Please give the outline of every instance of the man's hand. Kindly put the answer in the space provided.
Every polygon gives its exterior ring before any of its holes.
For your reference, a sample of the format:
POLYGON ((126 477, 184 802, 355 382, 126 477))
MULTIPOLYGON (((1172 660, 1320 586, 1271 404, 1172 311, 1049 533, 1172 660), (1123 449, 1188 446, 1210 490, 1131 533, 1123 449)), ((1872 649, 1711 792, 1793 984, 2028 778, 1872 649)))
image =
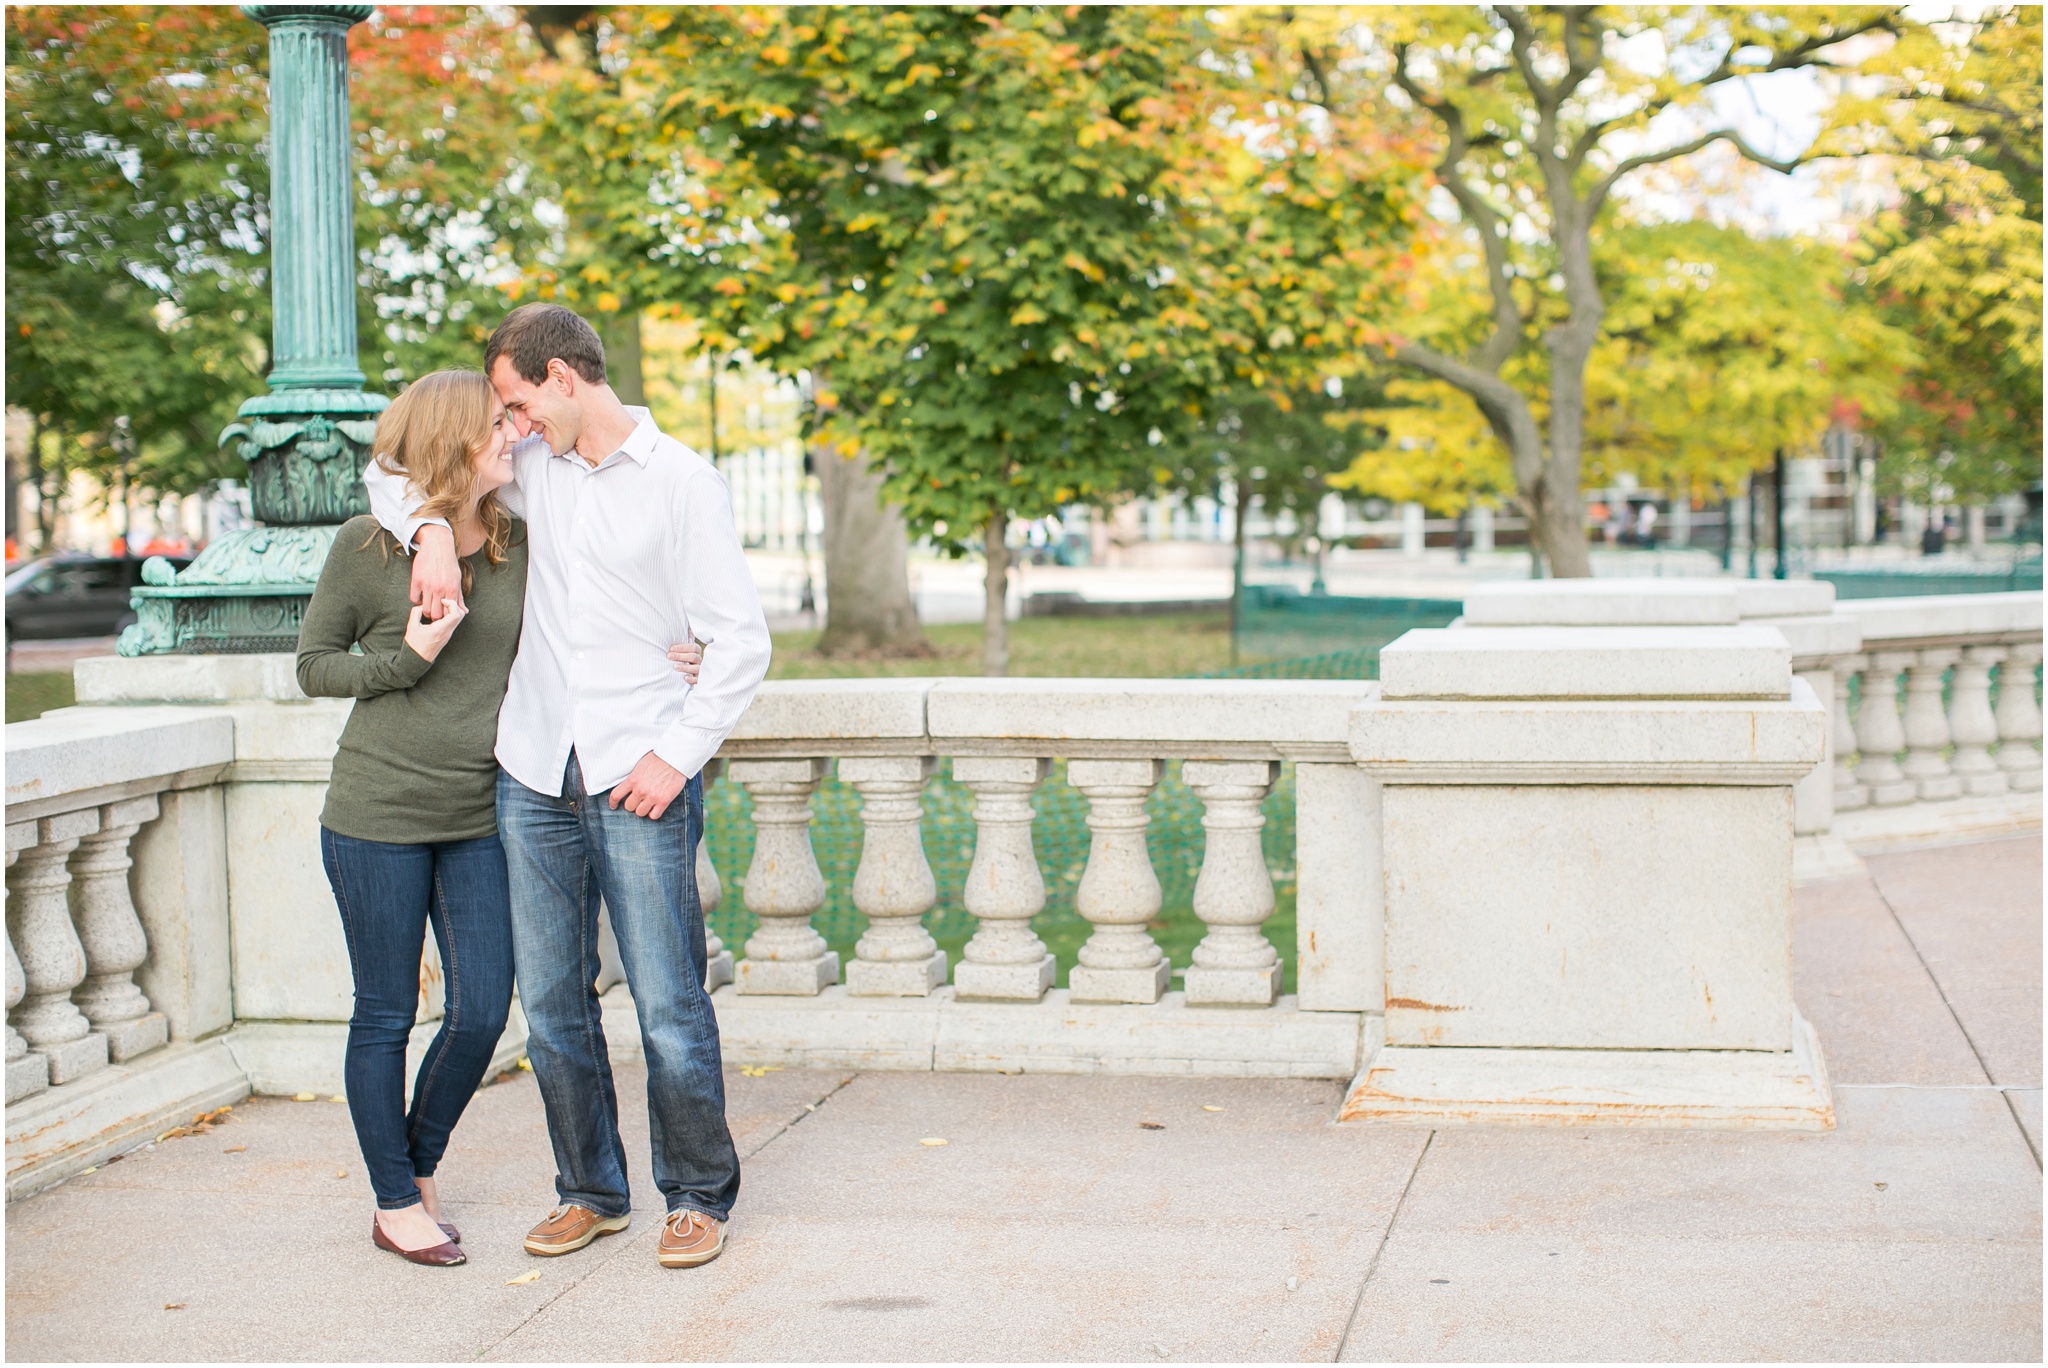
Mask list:
POLYGON ((409 597, 412 603, 422 606, 428 621, 437 621, 447 609, 445 605, 450 602, 462 607, 461 569, 451 529, 436 525, 421 526, 416 535, 409 597))
POLYGON ((673 645, 668 649, 667 656, 672 663, 676 672, 684 676, 686 683, 694 687, 698 681, 703 654, 701 646, 692 641, 673 645))
POLYGON ((429 664, 434 662, 456 628, 466 615, 467 609, 458 602, 448 601, 441 604, 441 615, 438 620, 429 620, 422 609, 415 608, 404 636, 404 643, 429 664))
POLYGON ((624 805, 627 811, 650 820, 658 820, 687 784, 688 778, 650 751, 639 761, 626 779, 611 790, 609 806, 615 810, 624 805))

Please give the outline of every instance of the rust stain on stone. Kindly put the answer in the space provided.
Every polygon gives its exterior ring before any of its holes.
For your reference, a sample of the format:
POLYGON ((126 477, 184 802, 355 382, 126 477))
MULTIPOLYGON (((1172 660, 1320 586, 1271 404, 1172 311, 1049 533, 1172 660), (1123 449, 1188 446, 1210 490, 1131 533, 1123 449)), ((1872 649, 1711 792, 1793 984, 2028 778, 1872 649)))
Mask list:
POLYGON ((1386 1006, 1390 1009, 1403 1009, 1433 1012, 1454 1012, 1470 1009, 1462 1006, 1448 1006, 1428 1003, 1420 1000, 1397 997, 1391 997, 1386 1000, 1386 1006))

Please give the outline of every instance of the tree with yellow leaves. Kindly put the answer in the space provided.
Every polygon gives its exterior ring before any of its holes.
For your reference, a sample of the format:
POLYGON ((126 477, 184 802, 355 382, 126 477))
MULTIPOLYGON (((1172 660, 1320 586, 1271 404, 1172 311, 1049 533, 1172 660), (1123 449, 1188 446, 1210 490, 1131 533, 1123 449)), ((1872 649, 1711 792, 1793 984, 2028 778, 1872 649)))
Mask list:
POLYGON ((1497 5, 1373 11, 1351 32, 1349 61, 1329 67, 1331 85, 1404 108, 1435 137, 1443 213, 1452 226, 1443 270, 1422 283, 1417 310, 1386 350, 1395 363, 1467 395, 1506 452, 1518 497, 1530 515, 1532 536, 1556 576, 1590 573, 1580 492, 1587 453, 1590 366, 1602 342, 1616 282, 1602 279, 1596 245, 1618 188, 1634 173, 1723 143, 1759 165, 1787 173, 1817 150, 1782 156, 1754 146, 1711 106, 1714 93, 1754 75, 1844 66, 1847 40, 1899 26, 1899 12, 1889 8, 1522 7, 1497 5))

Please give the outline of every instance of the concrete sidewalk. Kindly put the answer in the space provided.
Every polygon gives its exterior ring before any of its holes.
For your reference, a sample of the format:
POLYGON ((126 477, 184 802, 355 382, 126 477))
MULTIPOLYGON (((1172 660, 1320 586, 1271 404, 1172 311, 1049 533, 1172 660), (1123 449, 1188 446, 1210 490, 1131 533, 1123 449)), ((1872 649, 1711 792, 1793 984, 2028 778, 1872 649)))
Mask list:
POLYGON ((253 1099, 212 1132, 159 1144, 8 1209, 6 1347, 9 1359, 1799 1359, 2038 1360, 2041 1355, 2041 841, 2035 837, 1875 857, 1864 876, 1800 890, 1795 952, 1798 1000, 1821 1034, 1837 1089, 1840 1129, 1825 1134, 1335 1127, 1337 1083, 1076 1077, 774 1072, 727 1082, 747 1183, 724 1257, 699 1271, 662 1271, 652 1257, 660 1204, 648 1177, 641 1073, 619 1075, 640 1215, 631 1231, 559 1260, 526 1257, 518 1239, 552 1205, 552 1164, 530 1075, 487 1087, 472 1104, 441 1177, 472 1260, 458 1270, 418 1270, 369 1245, 369 1202, 345 1106, 253 1099))

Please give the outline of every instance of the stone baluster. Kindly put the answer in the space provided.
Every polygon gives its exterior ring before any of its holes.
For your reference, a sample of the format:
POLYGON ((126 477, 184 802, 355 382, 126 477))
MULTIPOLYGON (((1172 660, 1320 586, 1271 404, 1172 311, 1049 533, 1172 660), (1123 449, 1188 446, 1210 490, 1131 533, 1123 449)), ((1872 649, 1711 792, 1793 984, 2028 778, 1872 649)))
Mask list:
MULTIPOLYGON (((704 986, 707 993, 734 981, 734 958, 712 926, 711 917, 722 901, 722 886, 709 854, 708 833, 701 833, 695 857, 695 875, 706 940, 706 970, 704 986)), ((706 791, 716 781, 722 762, 714 759, 706 764, 702 772, 702 782, 706 791)))
MULTIPOLYGON (((48 1088, 48 1061, 42 1054, 30 1052, 26 1041, 13 1026, 11 1019, 15 1008, 22 1001, 26 991, 25 977, 10 934, 7 941, 6 1002, 10 1020, 6 1030, 6 1076, 5 1099, 8 1104, 48 1088)), ((20 851, 35 843, 37 826, 32 821, 7 825, 6 831, 6 866, 12 868, 20 851)))
POLYGON ((1867 669, 1868 657, 1854 654, 1838 662, 1833 673, 1833 696, 1831 712, 1834 758, 1833 767, 1835 812, 1844 812, 1863 808, 1870 803, 1870 789, 1861 780, 1854 764, 1858 743, 1851 713, 1851 691, 1855 676, 1867 669))
POLYGON ((937 900, 936 883, 921 841, 922 789, 937 766, 933 757, 850 757, 838 761, 838 777, 861 793, 864 842, 852 886, 854 908, 869 918, 869 927, 855 946, 855 959, 847 966, 846 983, 848 995, 924 997, 946 981, 947 961, 921 920, 937 900))
POLYGON ((2043 733, 2041 713, 2035 697, 2034 673, 2044 654, 2041 642, 2012 643, 1999 667, 1999 697, 1995 712, 2000 744, 1996 759, 2013 791, 2039 791, 2042 786, 2042 755, 2034 746, 2043 733))
POLYGON ((736 760, 729 763, 728 778, 746 788, 752 797, 756 842, 744 889, 744 905, 759 918, 759 925, 744 947, 744 957, 737 966, 736 990, 743 994, 814 996, 839 979, 839 958, 811 925, 811 916, 824 903, 825 885, 810 841, 811 797, 826 774, 828 762, 822 759, 736 760))
POLYGON ((24 975, 24 1000, 14 1015, 14 1024, 32 1048, 48 1060, 50 1084, 63 1085, 107 1066, 107 1038, 92 1031, 91 1024, 71 1000, 71 993, 86 976, 86 956, 73 926, 67 893, 72 879, 66 861, 81 839, 99 830, 99 811, 87 810, 38 820, 36 844, 19 852, 14 895, 9 901, 10 937, 19 954, 24 975))
POLYGON ((1868 654, 1869 663, 1862 676, 1861 700, 1855 728, 1859 755, 1857 777, 1868 789, 1870 803, 1875 806, 1896 806, 1911 802, 1918 793, 1918 784, 1905 775, 1895 757, 1906 747, 1905 734, 1900 721, 1896 691, 1896 675, 1914 659, 1911 652, 1879 651, 1868 654))
POLYGON ((963 894, 964 908, 977 919, 977 927, 953 973, 956 996, 964 998, 1036 1002, 1055 984, 1056 960, 1030 926, 1032 918, 1043 909, 1046 894, 1032 842, 1032 793, 1050 772, 1047 759, 956 757, 951 774, 975 795, 976 843, 963 894))
POLYGON ((1999 736, 1990 698, 1990 672, 2005 656, 2006 648, 1999 645, 1974 645, 1963 649, 1953 671, 1950 695, 1949 725, 1954 747, 1948 763, 1967 794, 1993 797, 2007 792, 2008 781, 1991 752, 1999 736))
POLYGON ((1227 762, 1185 761, 1182 778, 1204 803, 1205 852, 1193 896, 1193 909, 1208 929, 1184 977, 1188 1005, 1271 1006, 1279 994, 1283 970, 1277 954, 1259 928, 1274 911, 1275 898, 1262 847, 1263 801, 1280 770, 1277 761, 1227 762))
POLYGON ((77 1006, 107 1040, 108 1054, 114 1062, 123 1062, 167 1043, 167 1023, 132 979, 148 955, 148 942, 132 900, 128 877, 131 866, 130 842, 142 824, 159 816, 158 798, 152 794, 101 807, 99 831, 83 838, 71 860, 73 919, 87 961, 87 976, 73 996, 77 1006))
POLYGON ((1148 852, 1146 800, 1164 771, 1157 760, 1076 760, 1069 762, 1067 779, 1089 802, 1090 853, 1076 893, 1076 909, 1095 929, 1080 951, 1069 981, 1073 1001, 1153 1003, 1166 992, 1171 968, 1146 928, 1162 907, 1162 892, 1148 852))
POLYGON ((1926 648, 1914 653, 1908 666, 1904 720, 1907 755, 1901 767, 1905 775, 1916 782, 1918 797, 1923 800, 1944 800, 1961 795, 1963 781, 1952 772, 1945 753, 1952 739, 1943 700, 1943 677, 1949 667, 1957 662, 1960 652, 1952 648, 1926 648))

